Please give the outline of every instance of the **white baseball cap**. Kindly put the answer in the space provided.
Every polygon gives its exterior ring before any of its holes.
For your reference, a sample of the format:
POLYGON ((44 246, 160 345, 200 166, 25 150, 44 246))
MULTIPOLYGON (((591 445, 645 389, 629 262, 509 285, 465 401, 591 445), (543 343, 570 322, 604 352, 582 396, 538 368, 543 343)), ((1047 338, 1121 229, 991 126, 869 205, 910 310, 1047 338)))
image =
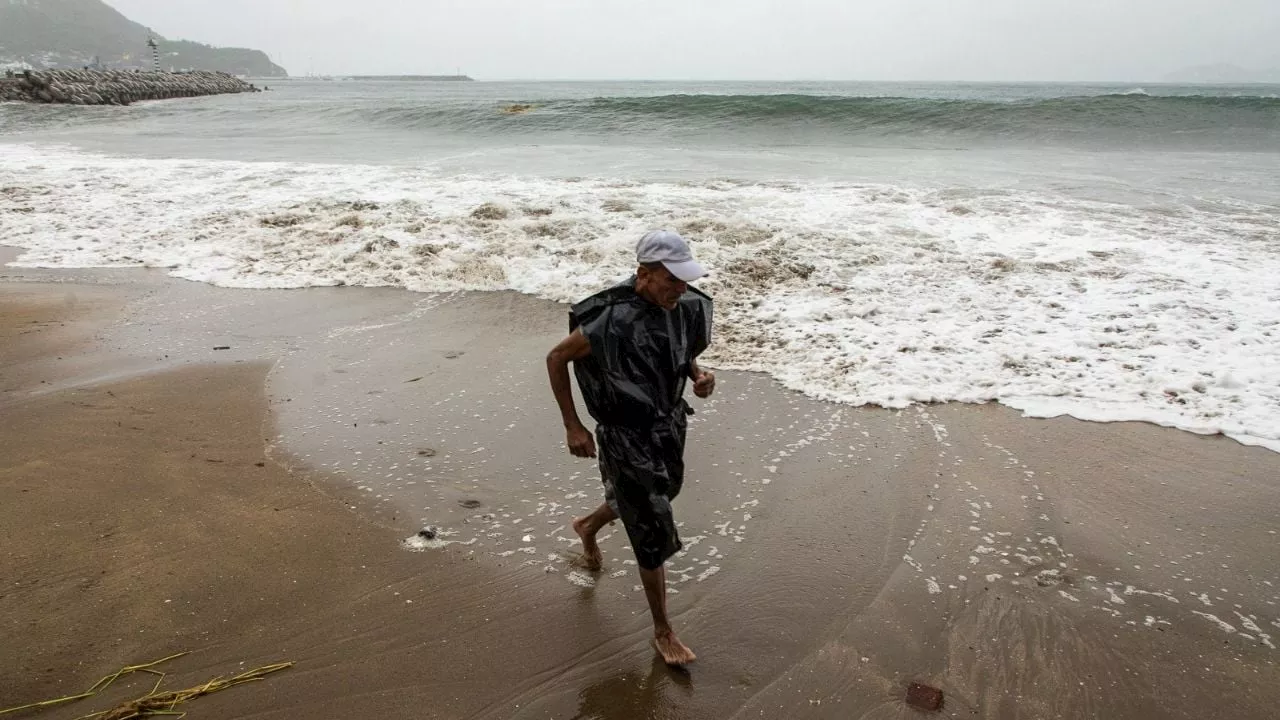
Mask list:
POLYGON ((701 278, 708 274, 706 268, 694 260, 688 243, 680 234, 666 230, 658 230, 649 232, 642 236, 637 245, 637 261, 642 264, 660 262, 678 279, 685 282, 692 282, 701 278))

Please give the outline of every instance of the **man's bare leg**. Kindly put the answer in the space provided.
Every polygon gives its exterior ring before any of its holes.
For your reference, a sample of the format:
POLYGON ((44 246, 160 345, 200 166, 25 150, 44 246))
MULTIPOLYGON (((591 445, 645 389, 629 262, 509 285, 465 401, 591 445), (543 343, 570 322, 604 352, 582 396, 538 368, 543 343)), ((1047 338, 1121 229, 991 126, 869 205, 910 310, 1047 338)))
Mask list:
POLYGON ((603 504, 589 515, 574 520, 573 528, 580 538, 583 545, 583 554, 582 563, 585 569, 592 571, 599 571, 602 567, 602 554, 596 541, 596 536, 600 529, 618 517, 606 503, 603 504))
POLYGON ((697 656, 676 637, 667 617, 666 600, 665 565, 653 570, 640 569, 640 574, 652 616, 655 631, 654 646, 668 665, 681 666, 693 662, 697 656))

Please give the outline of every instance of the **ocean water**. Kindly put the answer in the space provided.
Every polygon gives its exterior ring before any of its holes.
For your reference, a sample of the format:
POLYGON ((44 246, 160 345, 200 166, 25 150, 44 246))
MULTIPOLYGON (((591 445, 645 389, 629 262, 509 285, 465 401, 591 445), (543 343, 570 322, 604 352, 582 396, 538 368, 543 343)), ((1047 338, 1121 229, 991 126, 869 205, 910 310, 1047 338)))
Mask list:
POLYGON ((437 83, 287 81, 262 94, 100 108, 0 105, 0 243, 26 248, 17 265, 54 267, 152 266, 192 280, 245 288, 327 285, 397 286, 420 292, 511 289, 567 303, 627 275, 638 235, 657 226, 683 231, 715 273, 702 285, 719 300, 714 365, 767 372, 789 387, 832 401, 900 407, 919 402, 996 400, 1036 416, 1067 414, 1096 421, 1143 420, 1202 433, 1219 433, 1280 451, 1280 86, 1181 86, 678 83, 437 83))

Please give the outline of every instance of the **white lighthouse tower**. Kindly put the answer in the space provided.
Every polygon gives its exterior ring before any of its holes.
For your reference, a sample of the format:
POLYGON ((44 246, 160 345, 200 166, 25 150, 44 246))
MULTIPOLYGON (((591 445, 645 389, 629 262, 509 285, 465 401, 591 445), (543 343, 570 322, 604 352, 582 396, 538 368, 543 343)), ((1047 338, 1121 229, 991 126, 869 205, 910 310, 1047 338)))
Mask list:
POLYGON ((160 72, 160 61, 158 49, 158 43, 154 35, 155 34, 149 34, 147 45, 151 48, 153 57, 153 70, 156 72, 160 72))

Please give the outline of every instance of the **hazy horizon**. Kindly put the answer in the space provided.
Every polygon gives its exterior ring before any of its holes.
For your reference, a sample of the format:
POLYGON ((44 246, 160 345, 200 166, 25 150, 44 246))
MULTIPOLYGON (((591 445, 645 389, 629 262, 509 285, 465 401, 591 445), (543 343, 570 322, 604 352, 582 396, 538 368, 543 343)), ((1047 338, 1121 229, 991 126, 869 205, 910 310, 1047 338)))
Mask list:
POLYGON ((533 6, 496 0, 477 0, 466 5, 430 1, 409 6, 390 0, 368 0, 359 4, 330 0, 312 0, 304 7, 296 0, 189 0, 179 5, 169 0, 107 0, 116 10, 168 37, 263 50, 293 75, 464 74, 484 80, 545 80, 999 82, 1154 82, 1184 67, 1223 64, 1259 71, 1280 68, 1280 4, 1267 0, 1232 0, 1230 10, 1207 0, 1135 0, 1122 9, 1098 0, 1052 1, 1032 8, 1014 0, 861 0, 849 3, 797 0, 787 4, 762 0, 711 0, 696 6, 665 0, 642 6, 563 0, 533 6))

